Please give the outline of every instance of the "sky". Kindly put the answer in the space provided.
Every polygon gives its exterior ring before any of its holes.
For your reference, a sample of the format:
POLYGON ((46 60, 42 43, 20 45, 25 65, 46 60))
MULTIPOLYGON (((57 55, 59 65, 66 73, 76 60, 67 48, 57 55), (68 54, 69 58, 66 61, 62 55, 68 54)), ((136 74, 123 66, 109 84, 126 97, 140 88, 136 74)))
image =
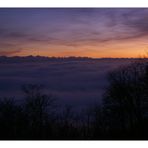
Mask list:
POLYGON ((136 8, 70 8, 0 8, 0 55, 11 56, 22 56, 35 55, 46 56, 53 57, 51 56, 62 57, 74 56, 89 57, 97 58, 108 57, 129 57, 138 57, 142 56, 146 54, 148 50, 148 9, 136 8))

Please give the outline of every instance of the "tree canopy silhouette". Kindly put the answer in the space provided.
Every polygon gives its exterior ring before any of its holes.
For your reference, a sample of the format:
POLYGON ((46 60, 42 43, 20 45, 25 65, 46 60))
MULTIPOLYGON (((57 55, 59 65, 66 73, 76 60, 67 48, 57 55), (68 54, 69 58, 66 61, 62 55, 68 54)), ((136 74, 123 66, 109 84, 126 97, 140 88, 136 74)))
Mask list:
POLYGON ((148 107, 148 92, 147 94, 148 86, 148 62, 146 61, 138 61, 128 66, 122 67, 112 72, 108 75, 109 85, 106 91, 105 96, 103 101, 104 103, 104 107, 105 115, 107 119, 107 123, 108 127, 109 128, 113 130, 124 131, 128 130, 136 132, 137 131, 141 131, 143 127, 143 123, 144 123, 147 117, 148 107))

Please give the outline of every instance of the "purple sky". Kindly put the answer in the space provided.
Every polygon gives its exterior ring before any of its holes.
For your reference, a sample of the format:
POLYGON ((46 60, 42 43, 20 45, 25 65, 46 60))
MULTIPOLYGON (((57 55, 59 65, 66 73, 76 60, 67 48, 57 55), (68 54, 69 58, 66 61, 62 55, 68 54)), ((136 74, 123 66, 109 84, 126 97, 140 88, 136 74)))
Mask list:
POLYGON ((12 9, 0 8, 0 55, 15 56, 15 55, 22 56, 30 55, 53 56, 79 56, 102 57, 137 57, 144 54, 148 48, 147 37, 148 39, 148 9, 137 9, 129 8, 131 9, 111 8, 82 8, 47 8, 40 8, 28 9, 30 8, 22 9, 23 8, 16 9, 12 9))

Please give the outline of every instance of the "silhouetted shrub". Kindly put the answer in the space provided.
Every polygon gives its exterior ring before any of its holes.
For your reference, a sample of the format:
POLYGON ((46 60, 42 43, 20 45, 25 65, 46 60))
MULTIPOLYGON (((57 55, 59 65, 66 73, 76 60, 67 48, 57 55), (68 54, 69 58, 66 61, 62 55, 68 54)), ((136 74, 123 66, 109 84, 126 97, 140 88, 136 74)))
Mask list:
POLYGON ((25 116, 23 112, 23 111, 22 107, 15 104, 14 99, 10 98, 5 98, 0 100, 0 139, 18 139, 25 138, 26 134, 25 136, 26 131, 25 130, 27 126, 27 124, 25 116))

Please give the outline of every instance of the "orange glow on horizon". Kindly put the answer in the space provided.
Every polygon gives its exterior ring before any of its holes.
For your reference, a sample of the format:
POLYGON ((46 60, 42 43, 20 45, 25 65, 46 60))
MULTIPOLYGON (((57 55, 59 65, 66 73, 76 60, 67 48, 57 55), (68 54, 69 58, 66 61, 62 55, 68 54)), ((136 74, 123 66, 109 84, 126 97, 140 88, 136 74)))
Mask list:
POLYGON ((136 41, 132 41, 134 42, 125 42, 124 44, 119 42, 115 42, 107 44, 102 46, 102 44, 99 44, 95 46, 82 46, 74 47, 55 45, 50 45, 47 49, 47 46, 41 47, 43 46, 36 48, 30 47, 23 50, 23 48, 20 52, 10 55, 13 56, 28 56, 30 55, 37 56, 56 57, 69 57, 73 56, 78 57, 83 57, 102 58, 137 58, 145 55, 147 50, 147 47, 140 42, 136 41))

